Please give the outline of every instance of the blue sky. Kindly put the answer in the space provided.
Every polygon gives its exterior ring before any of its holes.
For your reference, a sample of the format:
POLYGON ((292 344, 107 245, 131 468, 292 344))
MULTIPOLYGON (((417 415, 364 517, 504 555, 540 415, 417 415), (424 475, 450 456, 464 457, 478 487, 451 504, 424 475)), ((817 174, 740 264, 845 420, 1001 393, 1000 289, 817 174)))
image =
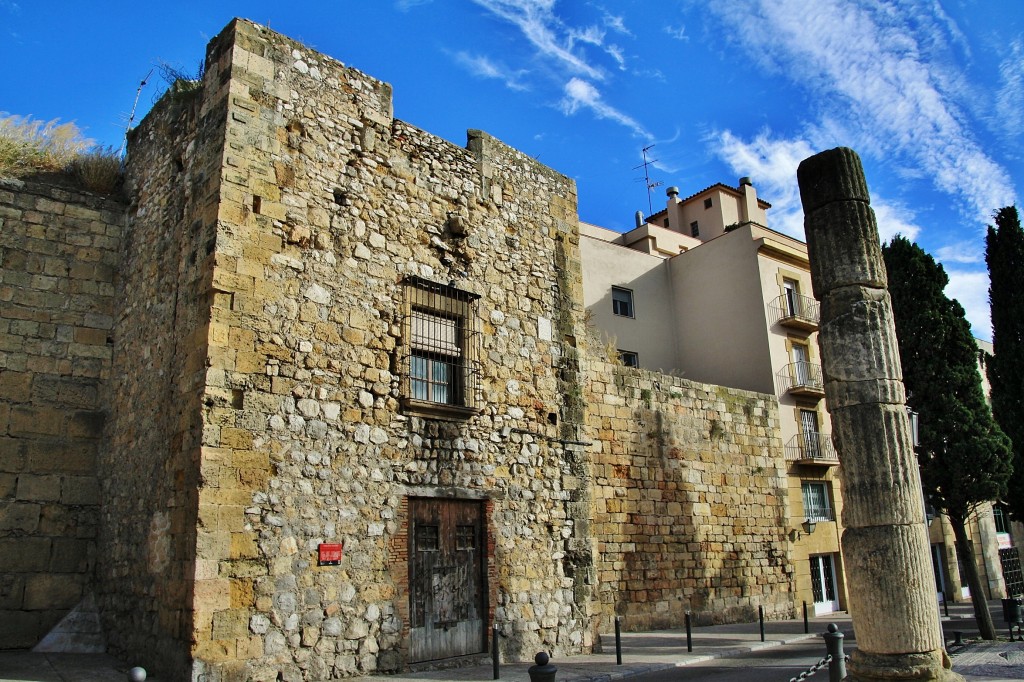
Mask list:
MULTIPOLYGON (((74 121, 101 144, 119 146, 140 81, 161 61, 194 72, 207 42, 235 15, 270 27, 393 85, 396 117, 462 145, 467 128, 481 128, 578 181, 580 219, 619 230, 631 227, 635 210, 649 211, 640 149, 653 144, 651 178, 689 194, 711 184, 750 175, 761 197, 772 203, 770 227, 802 238, 802 218, 794 170, 801 159, 838 144, 853 147, 862 156, 883 238, 899 232, 912 237, 943 263, 952 279, 948 293, 964 304, 977 336, 990 339, 983 231, 995 209, 1019 201, 1024 181, 1024 8, 1022 0, 704 0, 345 0, 293 3, 253 1, 163 2, 0 0, 0 111, 47 120, 74 121)), ((139 115, 144 114, 166 85, 155 71, 140 94, 139 115)), ((664 205, 664 186, 651 192, 655 211, 664 205)))

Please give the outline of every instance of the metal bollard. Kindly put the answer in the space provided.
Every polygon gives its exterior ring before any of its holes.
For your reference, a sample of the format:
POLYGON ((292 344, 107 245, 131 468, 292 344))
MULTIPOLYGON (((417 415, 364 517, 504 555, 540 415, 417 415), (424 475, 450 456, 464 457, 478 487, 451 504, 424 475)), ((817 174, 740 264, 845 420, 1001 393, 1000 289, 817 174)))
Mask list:
POLYGON ((693 649, 692 644, 691 621, 691 615, 689 611, 686 611, 685 616, 685 625, 687 644, 687 651, 691 653, 693 649))
POLYGON ((759 625, 761 643, 765 641, 765 633, 764 614, 764 610, 763 605, 759 605, 758 609, 759 613, 759 625))
POLYGON ((557 667, 549 664, 550 658, 546 652, 538 652, 534 658, 536 665, 529 667, 528 672, 531 682, 555 682, 556 679, 557 667))
POLYGON ((838 627, 834 624, 829 624, 827 628, 827 632, 823 634, 826 645, 827 654, 832 657, 829 666, 829 678, 830 682, 841 682, 847 677, 846 668, 845 655, 843 646, 844 634, 838 631, 838 627))
POLYGON ((498 642, 499 631, 498 624, 494 622, 492 630, 492 643, 491 647, 492 657, 493 677, 494 681, 500 679, 499 657, 498 642))
POLYGON ((807 602, 803 600, 803 610, 804 632, 805 634, 809 634, 809 630, 808 611, 807 602))
POLYGON ((615 636, 616 658, 616 665, 622 665, 621 633, 621 624, 620 626, 621 617, 617 616, 615 618, 615 636))
POLYGON ((949 601, 948 597, 944 591, 943 593, 943 604, 945 616, 948 618, 949 616, 949 601))

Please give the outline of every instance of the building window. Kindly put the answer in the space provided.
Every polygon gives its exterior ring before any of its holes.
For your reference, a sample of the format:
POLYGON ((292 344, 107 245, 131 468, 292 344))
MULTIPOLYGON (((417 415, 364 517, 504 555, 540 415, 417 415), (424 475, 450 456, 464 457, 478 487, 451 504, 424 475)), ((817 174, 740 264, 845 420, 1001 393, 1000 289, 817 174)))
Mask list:
POLYGON ((1002 505, 994 504, 992 508, 994 522, 995 522, 996 533, 1011 533, 1010 522, 1006 510, 1002 505))
POLYGON ((663 221, 663 225, 666 229, 667 228, 671 225, 670 224, 669 218, 665 218, 663 221))
POLYGON ((405 309, 401 363, 404 408, 410 413, 444 418, 469 416, 476 412, 476 397, 480 336, 476 329, 475 305, 479 296, 453 287, 414 277, 405 281, 405 309))
POLYGON ((709 209, 712 207, 713 203, 712 198, 706 198, 704 201, 704 207, 705 209, 709 209))
POLYGON ((691 237, 699 237, 699 226, 697 221, 693 221, 690 225, 691 237))
POLYGON ((833 521, 833 515, 829 499, 827 484, 823 482, 802 482, 802 493, 805 516, 807 520, 816 522, 821 521, 833 521))
POLYGON ((621 363, 627 367, 639 367, 638 356, 637 352, 628 351, 619 349, 617 352, 621 363))
POLYGON ((799 291, 799 282, 793 279, 787 278, 783 278, 783 286, 785 298, 785 312, 787 317, 801 316, 799 291))
POLYGON ((633 294, 631 290, 612 286, 612 292, 613 314, 632 318, 634 315, 633 294))

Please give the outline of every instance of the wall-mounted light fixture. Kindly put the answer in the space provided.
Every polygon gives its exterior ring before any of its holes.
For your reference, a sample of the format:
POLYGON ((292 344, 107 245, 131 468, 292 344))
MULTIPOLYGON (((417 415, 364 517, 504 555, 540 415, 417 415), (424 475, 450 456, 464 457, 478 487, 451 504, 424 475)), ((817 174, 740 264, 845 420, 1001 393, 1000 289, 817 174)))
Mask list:
POLYGON ((794 542, 801 538, 804 535, 809 535, 813 533, 816 527, 816 522, 807 518, 801 525, 801 529, 792 529, 789 533, 790 540, 794 542))

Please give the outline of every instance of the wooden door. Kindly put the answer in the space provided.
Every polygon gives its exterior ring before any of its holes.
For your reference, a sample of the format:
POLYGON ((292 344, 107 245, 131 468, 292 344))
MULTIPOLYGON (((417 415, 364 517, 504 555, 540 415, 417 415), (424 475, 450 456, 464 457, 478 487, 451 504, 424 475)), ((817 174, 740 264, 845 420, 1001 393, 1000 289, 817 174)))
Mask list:
POLYGON ((409 662, 427 661, 478 653, 485 651, 486 633, 486 593, 484 562, 485 535, 482 503, 475 501, 427 498, 410 499, 409 565, 410 605, 409 662))

